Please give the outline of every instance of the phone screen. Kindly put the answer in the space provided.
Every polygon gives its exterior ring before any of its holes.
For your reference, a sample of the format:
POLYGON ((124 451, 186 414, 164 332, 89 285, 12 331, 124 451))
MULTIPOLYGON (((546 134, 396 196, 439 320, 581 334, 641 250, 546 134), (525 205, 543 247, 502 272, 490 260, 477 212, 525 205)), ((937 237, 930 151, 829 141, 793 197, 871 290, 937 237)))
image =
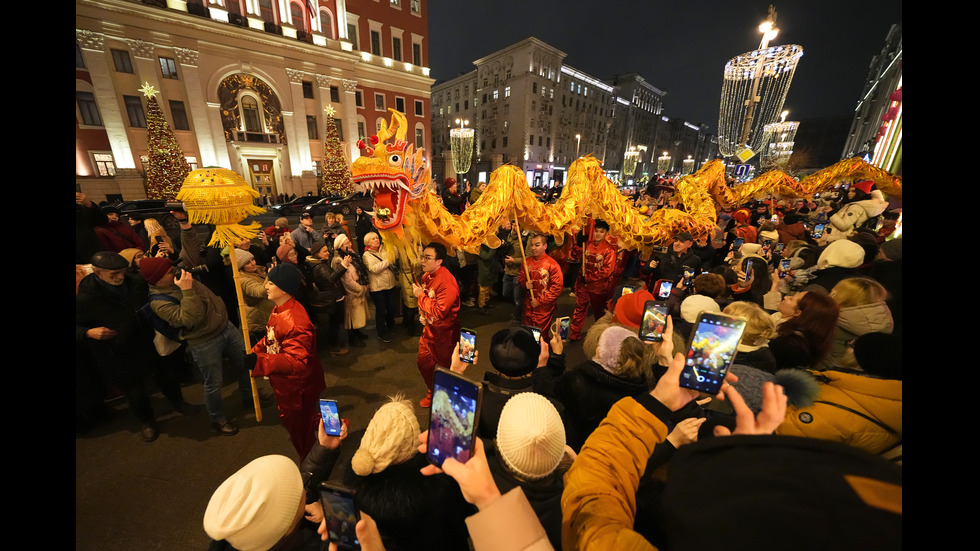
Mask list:
POLYGON ((627 285, 624 285, 617 288, 614 292, 612 299, 614 303, 619 300, 623 296, 635 292, 635 287, 627 285))
POLYGON ((780 261, 780 270, 784 272, 786 272, 790 270, 790 259, 784 259, 780 261))
POLYGON ((541 333, 542 331, 536 327, 524 325, 523 327, 532 333, 537 343, 540 344, 541 333))
POLYGON ((469 459, 474 442, 482 386, 442 368, 437 368, 434 374, 426 457, 435 466, 441 466, 446 458, 452 457, 463 463, 469 459))
POLYGON ((673 282, 669 281, 662 281, 658 291, 658 298, 663 299, 669 298, 673 286, 673 282))
POLYGON ((684 277, 683 275, 684 282, 684 286, 688 288, 691 286, 691 283, 694 276, 694 270, 684 266, 684 277))
POLYGON ((665 303, 657 301, 647 301, 645 306, 639 333, 639 338, 644 341, 651 342, 661 342, 663 339, 663 332, 666 326, 667 306, 665 303))
POLYGON ((818 238, 822 236, 825 226, 825 224, 817 224, 814 229, 812 235, 813 238, 818 238))
POLYGON ((736 250, 740 248, 744 243, 744 238, 736 238, 732 245, 733 250, 736 250))
POLYGON ((778 253, 782 252, 785 248, 786 244, 781 242, 775 245, 774 252, 778 253))
POLYGON ((461 361, 472 364, 474 362, 476 347, 476 332, 472 330, 463 328, 461 331, 459 345, 459 356, 461 361))
POLYGON ((774 214, 773 214, 770 219, 772 223, 777 224, 779 223, 779 220, 778 215, 774 214))
POLYGON ((720 389, 726 373, 733 361, 738 344, 744 331, 746 322, 739 318, 722 314, 701 313, 697 319, 686 355, 685 364, 680 379, 680 386, 710 394, 716 394, 720 389))
POLYGON ((570 318, 566 316, 559 319, 559 338, 562 340, 567 340, 570 327, 570 318))
POLYGON ((329 541, 336 543, 339 550, 357 550, 361 548, 356 535, 355 527, 359 519, 359 513, 354 503, 354 492, 348 489, 323 483, 319 486, 320 500, 329 537, 329 541))
POLYGON ((325 431, 327 435, 337 436, 341 436, 341 422, 336 401, 325 399, 320 399, 319 403, 325 431))
POLYGON ((753 270, 751 262, 746 261, 744 265, 744 281, 748 281, 752 278, 753 270))

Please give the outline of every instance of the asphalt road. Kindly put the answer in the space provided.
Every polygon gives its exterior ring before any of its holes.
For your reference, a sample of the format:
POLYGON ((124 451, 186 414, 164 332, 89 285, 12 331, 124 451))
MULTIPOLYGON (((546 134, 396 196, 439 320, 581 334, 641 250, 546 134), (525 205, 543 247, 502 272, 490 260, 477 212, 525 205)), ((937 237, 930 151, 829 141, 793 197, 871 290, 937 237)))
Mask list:
MULTIPOLYGON (((223 393, 226 412, 241 431, 231 438, 211 435, 205 410, 189 418, 172 412, 165 398, 158 392, 151 397, 160 424, 160 437, 153 443, 143 443, 139 436, 139 424, 122 403, 115 407, 111 419, 76 439, 75 546, 80 551, 203 551, 210 542, 202 526, 203 514, 213 491, 223 480, 250 461, 266 454, 280 454, 298 460, 273 406, 264 409, 262 422, 239 401, 235 376, 226 372, 223 393)), ((371 319, 364 331, 370 335, 366 348, 352 347, 350 355, 335 357, 319 351, 329 396, 338 402, 341 416, 350 419, 350 435, 342 447, 342 456, 330 479, 341 481, 367 425, 377 408, 392 395, 402 393, 413 402, 421 428, 428 425, 428 411, 417 406, 426 389, 416 367, 418 339, 400 331, 390 345, 377 340, 371 319)), ((477 330, 477 351, 484 354, 494 333, 510 324, 511 305, 495 301, 489 315, 464 306, 461 315, 462 326, 477 330)), ((182 388, 186 400, 195 404, 204 404, 200 380, 182 388)), ((480 381, 490 362, 485 356, 466 372, 466 377, 480 381)), ((566 352, 568 366, 584 360, 580 343, 569 343, 566 352)), ((571 314, 575 301, 566 292, 559 300, 558 316, 571 314)), ((260 381, 260 389, 271 395, 267 381, 260 381)))

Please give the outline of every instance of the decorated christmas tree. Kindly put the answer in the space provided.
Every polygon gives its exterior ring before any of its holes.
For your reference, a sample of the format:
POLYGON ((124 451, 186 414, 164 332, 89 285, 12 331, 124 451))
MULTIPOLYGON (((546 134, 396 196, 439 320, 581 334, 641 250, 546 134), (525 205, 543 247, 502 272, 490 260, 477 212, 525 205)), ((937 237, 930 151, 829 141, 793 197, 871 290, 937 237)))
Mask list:
POLYGON ((179 146, 159 104, 155 97, 158 92, 147 82, 140 90, 147 98, 148 159, 146 170, 147 183, 146 185, 148 198, 174 200, 190 169, 185 157, 179 146))
POLYGON ((332 106, 327 106, 325 110, 326 116, 326 127, 324 143, 324 151, 322 173, 319 189, 320 194, 325 196, 334 195, 345 196, 352 192, 354 188, 349 165, 344 154, 343 145, 340 141, 334 117, 335 111, 332 106))

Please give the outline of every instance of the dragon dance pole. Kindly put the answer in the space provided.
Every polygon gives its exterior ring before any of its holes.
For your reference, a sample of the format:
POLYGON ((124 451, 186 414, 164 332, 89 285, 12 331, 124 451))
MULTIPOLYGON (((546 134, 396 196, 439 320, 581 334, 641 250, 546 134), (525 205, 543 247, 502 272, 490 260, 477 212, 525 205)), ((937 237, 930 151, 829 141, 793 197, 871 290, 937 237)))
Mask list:
MULTIPOLYGON (((531 279, 529 269, 527 265, 526 253, 525 252, 524 245, 521 239, 521 232, 518 220, 515 214, 515 226, 517 230, 518 239, 521 253, 523 261, 523 265, 525 272, 527 282, 530 283, 531 279)), ((532 300, 534 300, 533 290, 529 287, 527 288, 532 300)))

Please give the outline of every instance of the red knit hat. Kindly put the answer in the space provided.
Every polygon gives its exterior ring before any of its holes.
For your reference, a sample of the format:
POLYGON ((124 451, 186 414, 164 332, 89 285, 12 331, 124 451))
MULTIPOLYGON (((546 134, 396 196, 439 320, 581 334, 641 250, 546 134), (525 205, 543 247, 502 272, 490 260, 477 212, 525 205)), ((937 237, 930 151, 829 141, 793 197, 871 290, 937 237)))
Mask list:
POLYGON ((870 192, 874 182, 871 180, 862 180, 855 183, 851 186, 862 191, 866 194, 870 192))
POLYGON ((152 285, 157 283, 172 267, 173 263, 170 259, 159 257, 145 257, 139 264, 140 273, 145 280, 152 285))
POLYGON ((644 307, 646 302, 656 298, 646 289, 642 289, 629 294, 623 295, 616 303, 612 322, 628 327, 639 329, 643 314, 644 307))

